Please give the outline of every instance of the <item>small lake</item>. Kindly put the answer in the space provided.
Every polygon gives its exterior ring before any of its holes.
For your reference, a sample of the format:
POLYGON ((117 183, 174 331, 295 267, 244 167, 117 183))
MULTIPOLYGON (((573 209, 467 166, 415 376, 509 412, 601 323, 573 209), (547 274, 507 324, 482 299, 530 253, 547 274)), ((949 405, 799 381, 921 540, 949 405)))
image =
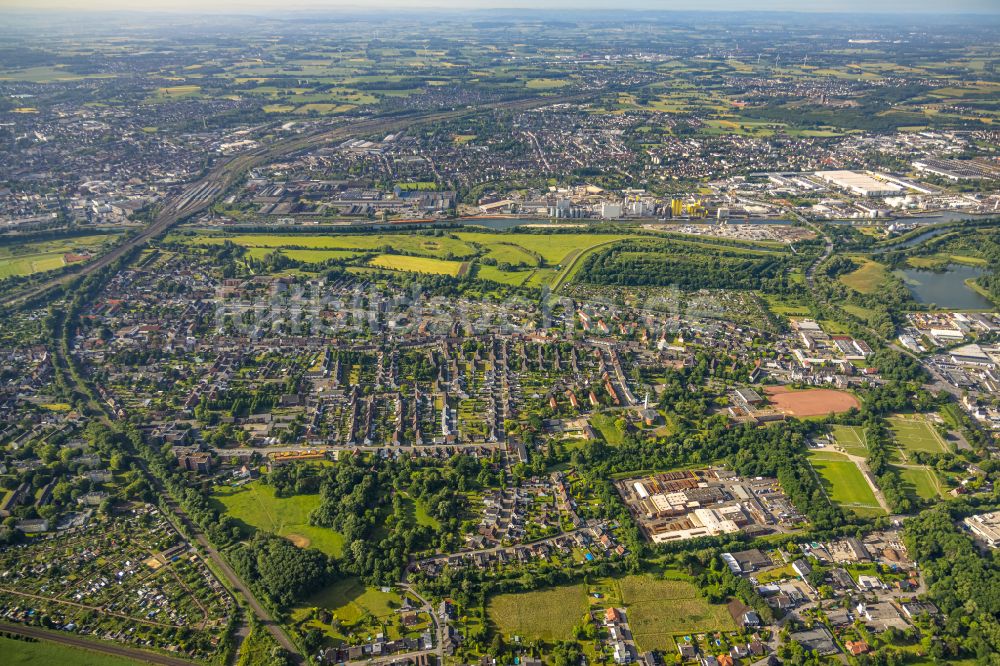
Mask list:
POLYGON ((984 269, 972 266, 950 265, 946 271, 938 272, 922 269, 906 268, 895 271, 896 275, 904 281, 917 302, 926 304, 933 303, 940 307, 948 309, 985 309, 994 307, 990 300, 965 285, 964 280, 979 277, 985 273, 984 269))

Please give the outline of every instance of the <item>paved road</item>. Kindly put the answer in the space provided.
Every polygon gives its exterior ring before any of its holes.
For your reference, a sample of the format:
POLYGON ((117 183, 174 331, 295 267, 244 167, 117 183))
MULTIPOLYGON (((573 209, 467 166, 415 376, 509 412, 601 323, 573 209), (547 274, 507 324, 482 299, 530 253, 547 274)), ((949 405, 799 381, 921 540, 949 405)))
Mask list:
POLYGON ((153 664, 161 664, 165 666, 191 666, 194 662, 182 658, 165 655, 113 643, 82 638, 77 635, 65 632, 53 631, 31 626, 0 622, 0 630, 28 637, 60 643, 71 647, 153 664))

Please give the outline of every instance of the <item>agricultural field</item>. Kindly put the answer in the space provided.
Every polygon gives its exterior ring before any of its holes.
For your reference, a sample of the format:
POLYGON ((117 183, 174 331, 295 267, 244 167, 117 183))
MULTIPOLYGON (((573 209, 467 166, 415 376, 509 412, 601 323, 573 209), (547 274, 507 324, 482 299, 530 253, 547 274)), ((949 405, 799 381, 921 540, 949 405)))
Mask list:
POLYGON ((622 603, 626 608, 629 623, 639 651, 659 649, 668 653, 676 652, 675 637, 696 633, 735 630, 736 626, 725 605, 710 605, 700 594, 694 584, 681 580, 663 580, 647 575, 633 575, 618 580, 622 603))
POLYGON ((222 244, 227 240, 246 248, 285 248, 304 249, 380 251, 386 248, 436 258, 446 258, 450 256, 461 258, 469 257, 475 254, 475 249, 466 243, 447 236, 419 234, 330 234, 326 235, 312 234, 262 234, 206 235, 199 234, 193 236, 179 235, 168 238, 196 245, 222 244))
POLYGON ((532 288, 558 284, 572 278, 573 269, 579 266, 583 257, 596 248, 629 237, 623 234, 563 233, 554 234, 460 231, 446 234, 411 233, 383 234, 245 234, 226 235, 211 232, 181 233, 169 236, 167 241, 182 242, 195 246, 221 244, 228 240, 246 248, 252 258, 261 259, 278 249, 290 259, 307 263, 320 263, 330 260, 350 261, 364 253, 380 252, 367 266, 399 271, 460 277, 470 272, 476 277, 502 284, 532 288), (479 257, 491 260, 491 264, 472 262, 479 257))
POLYGON ((453 277, 458 276, 463 268, 463 262, 451 261, 431 258, 389 254, 383 254, 372 259, 368 265, 391 270, 415 273, 447 275, 453 277))
POLYGON ((310 512, 320 504, 320 495, 297 495, 286 498, 277 498, 273 487, 256 481, 239 488, 220 486, 216 488, 213 497, 231 517, 242 523, 247 530, 262 529, 284 537, 301 547, 311 547, 333 556, 341 556, 343 540, 340 534, 328 528, 310 525, 308 519, 310 512))
POLYGON ((488 617, 502 634, 508 637, 516 635, 533 640, 567 640, 571 638, 573 627, 582 622, 588 606, 585 585, 578 584, 522 593, 497 595, 489 600, 487 608, 488 617))
POLYGON ((843 455, 835 452, 811 450, 809 456, 811 465, 818 475, 826 492, 832 501, 862 516, 882 515, 883 512, 871 488, 856 465, 843 455))

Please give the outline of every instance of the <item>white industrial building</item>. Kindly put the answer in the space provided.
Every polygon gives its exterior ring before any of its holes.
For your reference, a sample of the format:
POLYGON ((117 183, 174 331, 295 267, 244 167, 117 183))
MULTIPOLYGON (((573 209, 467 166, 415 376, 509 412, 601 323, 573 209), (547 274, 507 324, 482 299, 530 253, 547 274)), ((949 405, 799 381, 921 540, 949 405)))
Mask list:
POLYGON ((863 197, 876 197, 896 195, 905 190, 900 185, 880 180, 869 175, 853 171, 842 170, 844 171, 820 171, 815 173, 816 176, 837 187, 846 190, 863 197))

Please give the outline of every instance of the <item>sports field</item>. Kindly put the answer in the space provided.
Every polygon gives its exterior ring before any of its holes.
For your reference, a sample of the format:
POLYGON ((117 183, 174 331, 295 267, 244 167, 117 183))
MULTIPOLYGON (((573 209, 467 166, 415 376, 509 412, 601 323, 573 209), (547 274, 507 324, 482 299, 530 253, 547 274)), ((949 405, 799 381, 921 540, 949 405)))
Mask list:
POLYGON ((809 454, 811 465, 818 474, 826 492, 832 501, 863 516, 878 515, 884 514, 871 488, 856 465, 843 455, 832 451, 811 450, 809 454))
POLYGON ((830 413, 842 413, 854 408, 859 408, 861 404, 857 397, 848 392, 831 389, 818 389, 792 390, 785 387, 768 387, 766 391, 771 402, 785 415, 799 417, 824 416, 830 413))
POLYGON ((914 415, 896 415, 889 418, 889 423, 901 450, 901 454, 905 457, 907 452, 915 452, 919 451, 935 453, 946 452, 950 450, 947 444, 923 415, 916 414, 914 415))
POLYGON ((626 609, 628 621, 639 651, 660 650, 667 652, 676 652, 675 637, 696 633, 734 630, 736 626, 725 605, 710 605, 699 593, 694 584, 681 580, 663 580, 647 575, 634 575, 623 578, 618 581, 622 602, 626 609))
POLYGON ((572 636, 573 627, 581 623, 587 611, 588 605, 585 586, 578 584, 562 586, 530 592, 498 595, 490 599, 487 606, 488 617, 503 635, 508 637, 516 635, 532 640, 569 640, 572 636))
POLYGON ((912 487, 912 492, 922 499, 929 500, 940 499, 945 496, 944 489, 938 480, 934 471, 926 466, 916 466, 912 467, 897 468, 900 476, 907 486, 912 487))
POLYGON ((835 425, 832 428, 832 434, 837 444, 849 454, 859 456, 867 456, 868 450, 864 440, 863 429, 855 426, 835 425))
POLYGON ((262 529, 284 537, 301 547, 312 547, 334 556, 341 556, 344 538, 332 529, 310 525, 308 521, 309 513, 320 504, 320 495, 298 495, 286 498, 277 498, 273 487, 256 481, 239 488, 217 487, 212 497, 221 504, 229 515, 251 529, 262 529))

